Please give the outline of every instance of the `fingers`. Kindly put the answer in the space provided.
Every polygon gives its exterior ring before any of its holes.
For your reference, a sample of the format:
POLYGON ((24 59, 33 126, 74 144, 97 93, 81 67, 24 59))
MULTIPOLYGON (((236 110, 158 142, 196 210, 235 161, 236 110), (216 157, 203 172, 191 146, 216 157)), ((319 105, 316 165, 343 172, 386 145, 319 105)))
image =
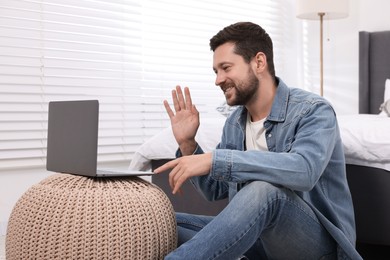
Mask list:
MULTIPOLYGON (((176 89, 172 90, 172 94, 171 92, 174 108, 176 112, 178 112, 182 110, 188 109, 192 109, 193 105, 192 106, 192 101, 189 89, 190 88, 186 87, 184 89, 184 95, 180 85, 176 86, 176 89)), ((170 114, 167 109, 167 106, 164 101, 164 105, 168 113, 169 114, 170 114)))
POLYGON ((186 109, 186 102, 182 91, 180 86, 176 86, 176 91, 177 95, 178 103, 180 107, 180 109, 186 109))
POLYGON ((194 104, 193 106, 192 104, 192 112, 197 115, 199 114, 199 112, 194 104))
MULTIPOLYGON (((175 110, 177 112, 181 110, 180 103, 178 99, 178 95, 176 90, 172 90, 172 99, 175 110)), ((175 88, 178 89, 178 86, 175 88)), ((180 87, 179 88, 180 90, 180 87)))
POLYGON ((173 160, 166 163, 159 167, 154 170, 154 173, 158 174, 170 169, 174 168, 178 163, 178 159, 174 160, 173 160))
POLYGON ((181 187, 188 178, 187 176, 186 178, 185 172, 178 166, 177 166, 170 172, 169 177, 169 183, 172 190, 172 193, 175 194, 178 192, 180 193, 181 191, 180 189, 181 187))
POLYGON ((163 103, 166 111, 170 119, 171 118, 174 116, 174 114, 171 108, 170 107, 170 106, 167 100, 164 100, 163 103))
POLYGON ((185 87, 184 90, 186 105, 187 109, 192 109, 192 101, 189 89, 188 87, 185 87))
POLYGON ((180 165, 179 166, 180 159, 177 159, 170 161, 161 166, 154 170, 154 173, 158 174, 170 169, 172 169, 170 173, 169 174, 169 184, 172 190, 172 193, 175 194, 178 192, 180 193, 181 192, 180 188, 183 184, 188 178, 189 177, 185 177, 184 171, 180 165))
POLYGON ((183 175, 185 174, 182 174, 176 181, 174 185, 172 193, 175 194, 178 192, 181 193, 181 187, 187 179, 188 178, 183 175))

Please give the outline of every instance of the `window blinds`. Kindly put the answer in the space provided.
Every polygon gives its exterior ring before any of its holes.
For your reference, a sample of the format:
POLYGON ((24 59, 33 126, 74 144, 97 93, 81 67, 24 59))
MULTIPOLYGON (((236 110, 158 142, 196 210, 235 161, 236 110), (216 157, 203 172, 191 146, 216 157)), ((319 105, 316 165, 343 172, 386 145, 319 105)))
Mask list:
POLYGON ((203 117, 212 117, 216 112, 215 108, 224 100, 218 87, 213 84, 215 79, 212 69, 212 55, 208 45, 209 39, 225 26, 238 21, 250 21, 261 24, 270 34, 274 41, 277 75, 283 74, 283 61, 284 35, 288 30, 282 22, 284 11, 281 1, 263 0, 226 1, 128 0, 95 1, 91 0, 28 0, 22 1, 2 0, 0 4, 0 170, 39 167, 44 166, 46 157, 47 115, 48 102, 54 100, 69 100, 98 99, 100 103, 99 144, 99 162, 129 162, 133 153, 143 142, 169 124, 162 102, 163 98, 170 100, 170 91, 177 84, 190 87, 194 101, 203 117))

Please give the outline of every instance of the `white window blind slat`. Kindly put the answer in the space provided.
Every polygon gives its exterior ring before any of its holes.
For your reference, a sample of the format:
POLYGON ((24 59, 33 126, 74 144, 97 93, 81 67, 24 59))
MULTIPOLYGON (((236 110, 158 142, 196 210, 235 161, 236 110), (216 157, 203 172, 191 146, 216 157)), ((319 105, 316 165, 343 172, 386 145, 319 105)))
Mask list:
MULTIPOLYGON (((222 1, 209 1, 147 0, 143 1, 129 0, 27 0, 21 1, 1 0, 0 8, 0 171, 12 168, 42 167, 45 163, 48 101, 60 100, 98 99, 100 103, 99 144, 99 160, 105 162, 129 162, 133 153, 143 142, 170 124, 162 103, 163 99, 170 99, 172 88, 178 84, 191 87, 193 99, 203 116, 211 117, 217 113, 215 109, 224 99, 218 87, 214 85, 214 74, 212 70, 212 55, 208 45, 210 38, 224 26, 241 20, 252 21, 260 24, 271 34, 277 53, 282 51, 287 28, 281 26, 282 17, 279 9, 283 2, 267 0, 222 1)), ((282 54, 275 63, 283 64, 282 54)))
POLYGON ((203 115, 212 117, 216 112, 214 108, 224 99, 219 89, 214 86, 214 74, 212 70, 212 54, 208 47, 209 40, 213 35, 225 26, 238 21, 252 21, 261 24, 270 34, 274 41, 276 52, 284 44, 285 30, 281 25, 283 20, 282 15, 278 9, 283 2, 277 1, 244 1, 240 2, 234 1, 224 1, 223 6, 217 2, 205 1, 196 4, 192 1, 183 1, 179 3, 173 0, 165 0, 158 3, 146 0, 143 27, 144 39, 148 40, 144 45, 144 57, 145 69, 144 78, 151 82, 144 90, 144 96, 148 97, 152 93, 160 99, 170 98, 170 94, 166 90, 177 84, 190 86, 192 91, 193 99, 203 115), (156 55, 163 59, 155 59, 156 55))
POLYGON ((3 144, 0 149, 0 170, 15 167, 45 165, 47 117, 47 105, 50 100, 99 99, 101 102, 101 122, 99 136, 99 154, 103 161, 112 161, 130 160, 129 155, 142 140, 143 133, 138 131, 135 135, 136 142, 124 131, 143 126, 140 124, 127 125, 122 122, 128 118, 139 121, 136 115, 141 102, 134 102, 133 106, 117 105, 125 103, 123 93, 126 84, 132 84, 134 93, 140 93, 132 82, 142 80, 142 58, 141 7, 138 2, 78 1, 4 1, 0 5, 1 10, 0 17, 0 59, 0 70, 0 136, 0 140, 3 144), (26 129, 15 132, 9 133, 19 129, 26 129), (33 119, 36 124, 30 124, 33 119))

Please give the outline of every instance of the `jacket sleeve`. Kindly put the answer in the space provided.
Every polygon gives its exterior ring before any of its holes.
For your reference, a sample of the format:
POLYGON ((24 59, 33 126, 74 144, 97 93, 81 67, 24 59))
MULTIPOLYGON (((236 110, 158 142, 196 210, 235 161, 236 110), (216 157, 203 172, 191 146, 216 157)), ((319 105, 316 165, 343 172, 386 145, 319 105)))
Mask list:
POLYGON ((325 102, 317 102, 311 105, 309 109, 295 118, 291 124, 277 127, 266 138, 278 138, 283 140, 275 140, 272 142, 280 145, 277 147, 269 147, 271 151, 243 151, 228 149, 217 149, 213 151, 213 160, 210 175, 213 179, 220 181, 243 183, 255 180, 260 180, 283 186, 293 190, 304 191, 310 190, 315 186, 328 164, 336 145, 340 145, 341 142, 335 114, 331 106, 325 102), (289 136, 284 136, 286 132, 289 136), (288 132, 285 127, 289 128, 288 132))

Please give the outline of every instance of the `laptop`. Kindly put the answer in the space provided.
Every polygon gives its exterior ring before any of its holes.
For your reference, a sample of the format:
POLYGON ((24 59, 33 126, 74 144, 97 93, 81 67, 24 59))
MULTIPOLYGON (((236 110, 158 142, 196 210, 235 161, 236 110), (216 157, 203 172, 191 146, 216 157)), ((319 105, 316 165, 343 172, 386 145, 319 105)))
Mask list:
POLYGON ((150 171, 136 171, 128 169, 97 169, 98 132, 99 116, 99 104, 98 100, 82 100, 80 101, 55 101, 49 102, 48 119, 47 154, 46 165, 46 170, 51 171, 93 177, 133 176, 142 176, 153 175, 154 173, 150 171))

